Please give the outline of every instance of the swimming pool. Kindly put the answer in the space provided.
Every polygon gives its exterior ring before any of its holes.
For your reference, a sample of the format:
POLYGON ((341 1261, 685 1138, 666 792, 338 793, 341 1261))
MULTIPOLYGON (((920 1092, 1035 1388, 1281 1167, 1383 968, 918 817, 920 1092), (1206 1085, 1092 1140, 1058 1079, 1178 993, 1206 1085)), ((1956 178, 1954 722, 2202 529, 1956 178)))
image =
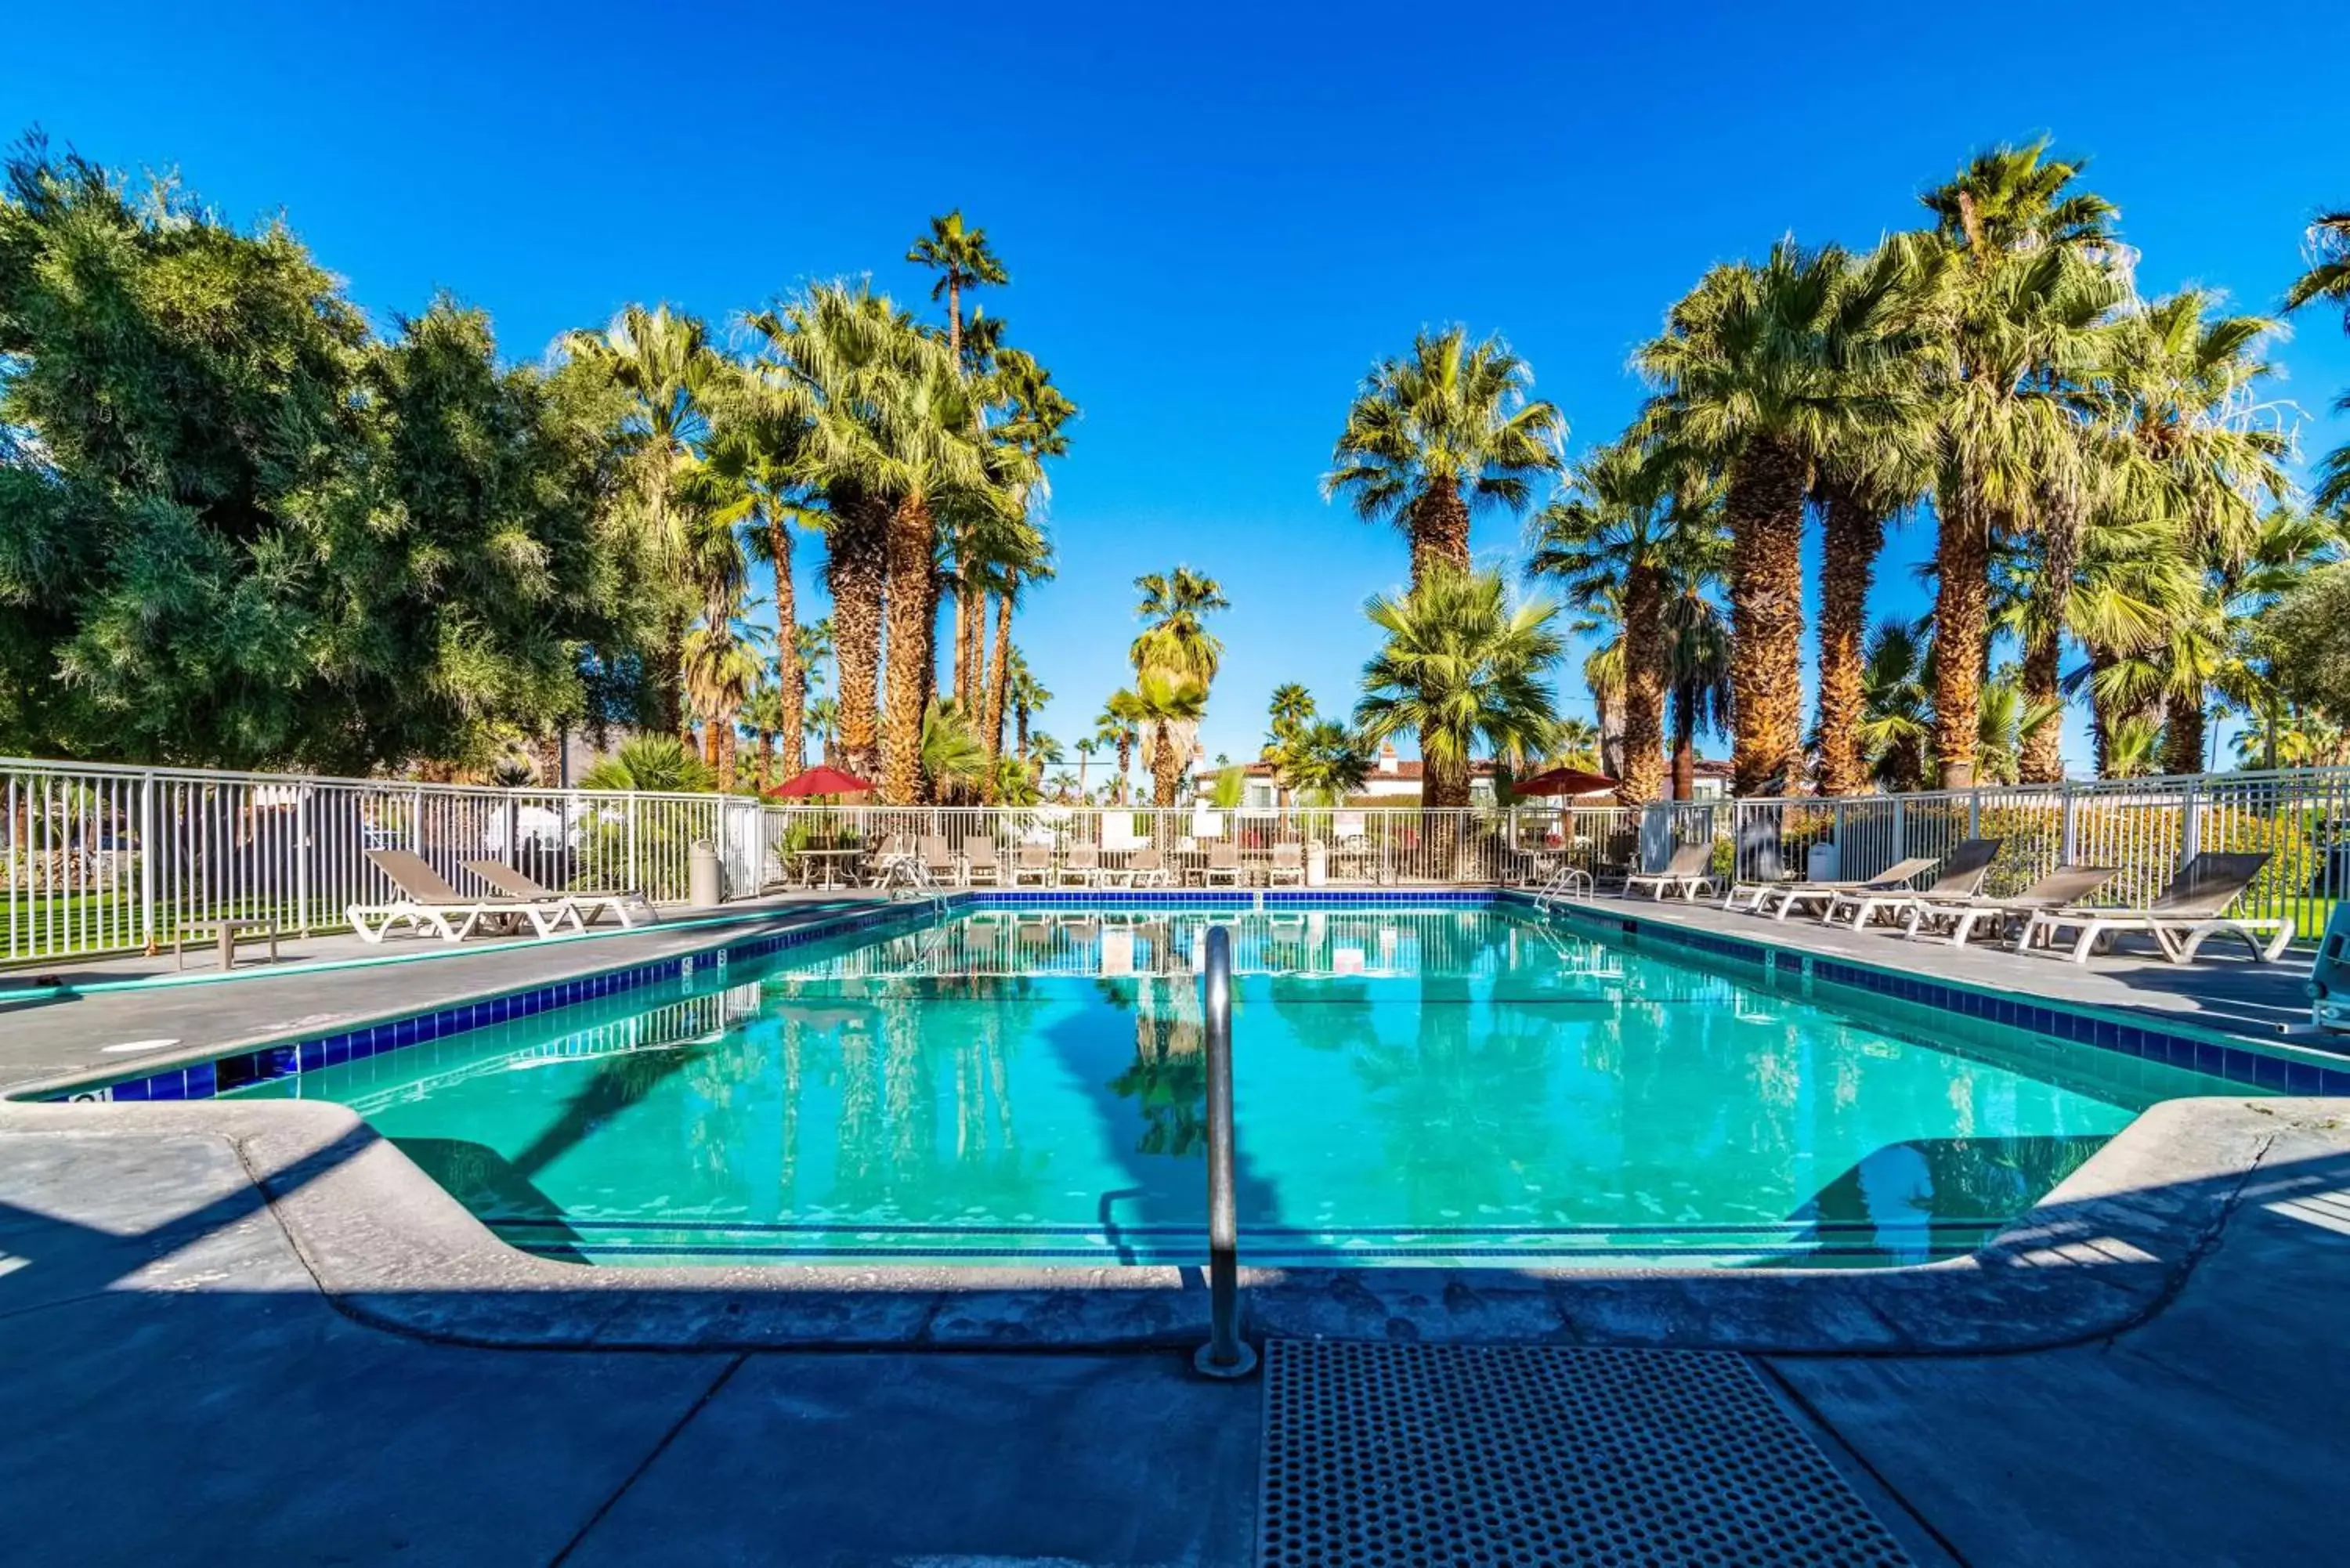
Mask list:
POLYGON ((2239 1084, 1945 1013, 1926 1018, 1827 983, 1711 967, 1590 937, 1518 904, 1308 909, 1087 908, 1066 898, 1046 908, 972 906, 752 961, 698 964, 688 975, 374 1056, 224 1091, 224 1097, 319 1097, 350 1106, 515 1247, 588 1263, 824 1262, 1084 1264, 1196 1262, 1204 1255, 1204 1084, 1198 971, 1210 922, 1232 929, 1241 1254, 1253 1264, 1895 1264, 1963 1253, 2032 1205, 2150 1103, 2184 1095, 2254 1093, 2239 1084))

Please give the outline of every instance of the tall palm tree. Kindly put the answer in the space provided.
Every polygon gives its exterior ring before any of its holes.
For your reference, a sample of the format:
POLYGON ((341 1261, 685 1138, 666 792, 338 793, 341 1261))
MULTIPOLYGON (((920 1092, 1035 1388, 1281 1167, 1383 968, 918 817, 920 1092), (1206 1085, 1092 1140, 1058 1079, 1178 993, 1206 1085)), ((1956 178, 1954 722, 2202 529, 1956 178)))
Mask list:
POLYGON ((1002 286, 1009 284, 1008 275, 990 247, 984 229, 966 226, 960 209, 930 219, 930 232, 917 239, 904 259, 938 272, 931 294, 932 300, 946 299, 949 321, 948 353, 958 365, 962 362, 963 343, 962 296, 981 285, 1002 286))
POLYGON ((1295 798, 1324 805, 1335 805, 1363 787, 1377 763, 1372 747, 1358 732, 1336 720, 1310 719, 1301 722, 1285 743, 1277 764, 1279 784, 1295 798))
POLYGON ((1355 720, 1366 742, 1374 744, 1409 731, 1422 737, 1423 805, 1455 809, 1471 804, 1471 763, 1479 748, 1513 764, 1547 750, 1556 709, 1545 672, 1565 649, 1565 639, 1554 628, 1556 607, 1539 598, 1511 606, 1500 574, 1438 571, 1406 597, 1374 597, 1365 612, 1387 640, 1366 666, 1355 720))
POLYGON ((1875 780, 1887 790, 1905 793, 1923 790, 1929 772, 1934 733, 1929 651, 1913 626, 1898 618, 1888 618, 1877 623, 1867 639, 1862 668, 1863 714, 1860 728, 1862 744, 1875 780))
POLYGON ((1209 687, 1196 675, 1158 664, 1139 670, 1134 686, 1112 699, 1131 711, 1153 783, 1153 804, 1159 808, 1171 807, 1179 803, 1181 779, 1206 706, 1209 687))
POLYGON ((1627 806, 1642 805, 1664 794, 1663 730, 1671 675, 1671 640, 1667 623, 1668 607, 1686 591, 1698 562, 1719 553, 1721 533, 1718 489, 1675 458, 1627 439, 1597 449, 1571 470, 1568 484, 1530 524, 1527 575, 1559 578, 1567 602, 1595 617, 1613 612, 1620 626, 1622 759, 1617 799, 1627 806))
POLYGON ((1679 591, 1667 602, 1664 621, 1668 649, 1668 719, 1672 799, 1694 798, 1696 743, 1700 732, 1728 733, 1730 726, 1734 649, 1728 618, 1712 597, 1727 566, 1727 539, 1718 535, 1709 550, 1684 557, 1679 566, 1679 591))
MULTIPOLYGON (((2287 291, 2283 307, 2290 312, 2319 299, 2343 306, 2345 331, 2350 331, 2350 210, 2321 213, 2309 229, 2310 268, 2287 291)), ((2332 511, 2350 507, 2350 443, 2344 444, 2320 461, 2314 498, 2317 505, 2332 511)), ((2335 403, 2336 411, 2350 415, 2350 393, 2335 403)))
POLYGON ((1554 404, 1529 397, 1532 371, 1498 336, 1470 344, 1464 327, 1453 326, 1437 333, 1419 333, 1409 355, 1379 362, 1362 383, 1334 450, 1332 470, 1321 482, 1325 499, 1347 498, 1365 522, 1394 522, 1409 540, 1413 586, 1439 568, 1468 570, 1470 525, 1474 512, 1493 507, 1518 513, 1530 503, 1534 478, 1559 471, 1566 422, 1554 404))
MULTIPOLYGON (((650 310, 634 303, 624 306, 601 332, 572 331, 563 342, 572 359, 593 367, 627 395, 631 411, 628 428, 636 504, 632 512, 649 555, 674 570, 686 553, 688 530, 675 493, 681 478, 693 467, 710 431, 705 398, 724 369, 700 319, 659 306, 650 310)), ((655 680, 661 728, 681 734, 685 727, 682 649, 694 597, 681 587, 665 613, 655 680)))
POLYGON ((1275 687, 1268 702, 1268 734, 1260 757, 1274 768, 1276 790, 1285 794, 1291 787, 1286 782, 1285 764, 1304 732, 1315 716, 1315 702, 1307 688, 1297 682, 1284 682, 1275 687))
POLYGON ((1231 607, 1219 582, 1181 565, 1169 572, 1146 574, 1133 580, 1142 597, 1137 612, 1146 624, 1128 651, 1135 669, 1161 668, 1194 677, 1204 688, 1212 683, 1220 666, 1223 644, 1203 626, 1204 616, 1231 607))
POLYGON ((1805 504, 1819 453, 1861 445, 1871 425, 1898 416, 1897 400, 1853 386, 1839 343, 1840 309, 1850 302, 1850 261, 1835 246, 1809 252, 1788 239, 1774 246, 1764 263, 1718 265, 1669 314, 1665 334, 1637 350, 1636 364, 1658 390, 1642 422, 1644 435, 1721 469, 1725 479, 1724 517, 1731 536, 1731 604, 1738 655, 1733 680, 1733 789, 1742 794, 1784 792, 1794 784, 1802 756, 1803 533, 1805 504))
POLYGON ((1139 725, 1141 720, 1139 701, 1131 691, 1121 690, 1111 694, 1096 721, 1096 737, 1115 747, 1118 762, 1117 790, 1118 804, 1127 804, 1130 797, 1129 784, 1134 749, 1139 739, 1139 725))
POLYGON ((1086 781, 1091 759, 1099 748, 1099 743, 1092 736, 1084 736, 1076 741, 1073 747, 1077 758, 1076 784, 1076 792, 1080 800, 1086 796, 1086 781))
POLYGON ((1053 701, 1053 694, 1041 684, 1015 648, 1011 654, 1010 670, 1006 679, 1006 700, 1013 712, 1016 742, 1014 752, 1024 767, 1029 763, 1032 754, 1031 720, 1034 713, 1053 701))
MULTIPOLYGON (((1936 421, 1936 748, 1947 787, 1963 788, 1973 783, 1980 687, 1986 672, 1991 541, 2003 522, 2048 534, 2048 550, 2063 562, 2077 558, 2074 505, 2060 504, 2083 491, 2078 430, 2069 391, 2097 373, 2106 316, 2127 294, 2111 242, 2112 205, 2074 187, 2083 165, 2045 156, 2045 140, 2022 149, 2002 147, 1978 156, 1950 182, 1921 198, 1937 221, 1933 230, 1894 241, 1911 272, 1936 421)), ((2070 574, 2049 573, 2052 588, 2070 574)))

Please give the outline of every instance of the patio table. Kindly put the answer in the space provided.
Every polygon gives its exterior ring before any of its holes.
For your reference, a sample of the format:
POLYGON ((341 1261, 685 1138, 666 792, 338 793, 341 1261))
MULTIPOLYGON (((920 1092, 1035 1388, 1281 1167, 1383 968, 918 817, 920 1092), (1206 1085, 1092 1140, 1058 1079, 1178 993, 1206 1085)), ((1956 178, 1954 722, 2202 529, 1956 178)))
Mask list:
POLYGON ((856 886, 856 862, 866 857, 867 851, 860 846, 820 849, 806 848, 792 851, 793 861, 801 872, 801 886, 813 888, 815 872, 820 868, 824 874, 823 891, 856 886), (841 879, 845 870, 846 880, 841 879))

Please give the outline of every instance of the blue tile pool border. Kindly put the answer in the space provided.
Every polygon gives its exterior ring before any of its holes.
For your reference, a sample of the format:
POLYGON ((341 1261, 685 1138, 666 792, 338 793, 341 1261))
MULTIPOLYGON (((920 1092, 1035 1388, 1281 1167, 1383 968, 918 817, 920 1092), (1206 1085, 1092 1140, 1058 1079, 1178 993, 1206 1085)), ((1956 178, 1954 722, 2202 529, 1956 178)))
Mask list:
POLYGON ((1512 889, 1404 888, 1354 891, 1222 889, 1078 890, 1008 888, 960 890, 725 940, 686 953, 462 1002, 417 1015, 265 1044, 161 1071, 68 1085, 41 1096, 49 1100, 130 1102, 204 1099, 250 1085, 330 1067, 689 975, 699 962, 753 960, 805 945, 923 919, 952 909, 1251 910, 1258 909, 1435 910, 1505 907, 1554 916, 1595 934, 1624 936, 1753 967, 1766 975, 1796 975, 2075 1044, 2290 1095, 2350 1096, 2350 1065, 2336 1067, 2150 1026, 2143 1020, 1997 992, 1688 928, 1617 910, 1538 900, 1512 889))
MULTIPOLYGON (((1682 927, 1670 921, 1565 903, 1541 906, 1579 929, 1745 963, 1770 973, 1796 975, 2051 1038, 2292 1096, 2350 1096, 2350 1064, 2338 1067, 2152 1025, 2141 1015, 2118 1015, 2091 1006, 2071 1007, 2022 993, 1984 991, 1972 986, 1682 927)), ((1513 906, 1537 907, 1534 898, 1505 890, 1496 897, 1513 906)))

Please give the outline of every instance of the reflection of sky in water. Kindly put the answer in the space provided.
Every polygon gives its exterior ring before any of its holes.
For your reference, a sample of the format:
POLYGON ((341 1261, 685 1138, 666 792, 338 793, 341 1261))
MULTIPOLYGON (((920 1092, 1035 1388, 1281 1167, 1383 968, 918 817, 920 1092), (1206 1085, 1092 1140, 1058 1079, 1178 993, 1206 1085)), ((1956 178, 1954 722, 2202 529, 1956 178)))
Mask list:
MULTIPOLYGON (((1261 1260, 1592 1262, 1638 1253, 1726 1266, 1775 1259, 1881 1264, 1960 1252, 2037 1199, 2152 1099, 2210 1089, 2209 1081, 1966 1025, 1970 1044, 1927 1044, 1711 971, 1602 945, 1498 911, 1346 911, 1234 916, 1236 1082, 1243 1255, 1261 1260)), ((1207 916, 1151 912, 1031 915, 989 910, 868 942, 703 972, 663 996, 641 992, 298 1079, 299 1092, 349 1103, 518 1245, 602 1262, 786 1256, 1066 1262, 1195 1260, 1202 1230, 1204 1097, 1197 974, 1207 916)))

